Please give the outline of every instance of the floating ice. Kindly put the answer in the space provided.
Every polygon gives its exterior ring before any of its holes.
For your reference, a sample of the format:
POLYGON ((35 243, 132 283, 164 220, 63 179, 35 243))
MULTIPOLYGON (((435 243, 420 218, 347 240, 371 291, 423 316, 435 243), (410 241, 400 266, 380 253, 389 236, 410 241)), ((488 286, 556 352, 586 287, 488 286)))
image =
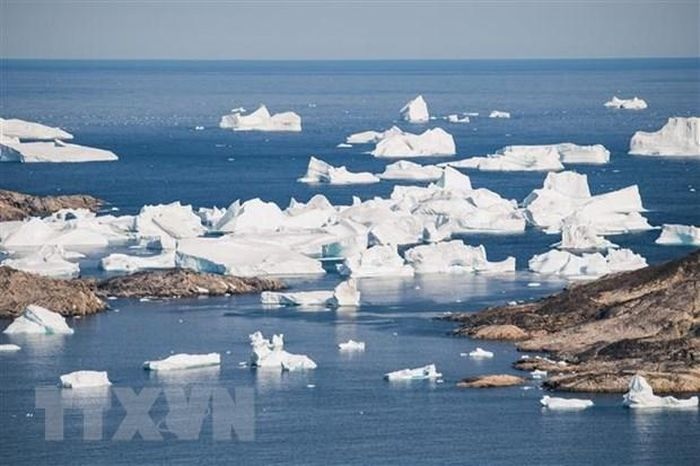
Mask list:
POLYGON ((432 128, 420 134, 404 133, 394 133, 385 137, 378 142, 374 150, 369 153, 377 157, 397 158, 404 157, 445 156, 451 156, 456 154, 456 148, 454 140, 452 136, 441 128, 432 128))
POLYGON ((99 371, 81 370, 62 375, 60 377, 60 383, 63 388, 77 389, 86 388, 93 388, 110 386, 111 382, 109 381, 107 372, 103 371, 99 371))
POLYGON ((220 365, 221 360, 219 353, 198 354, 191 354, 181 353, 173 355, 161 360, 145 361, 143 365, 144 369, 155 371, 162 371, 177 370, 192 369, 204 367, 220 365))
POLYGON ((660 236, 655 240, 656 244, 671 245, 687 245, 700 246, 700 227, 674 224, 664 224, 660 236))
POLYGON ((635 96, 631 99, 621 99, 616 96, 614 96, 611 100, 604 103, 605 107, 618 109, 637 110, 642 110, 647 108, 647 103, 642 99, 635 96))
POLYGON ((0 353, 5 352, 15 352, 21 350, 21 347, 17 345, 13 344, 0 344, 0 353))
POLYGON ((493 352, 488 351, 483 349, 479 347, 476 348, 476 349, 470 352, 469 353, 469 357, 472 358, 478 359, 489 358, 493 358, 494 356, 493 352))
POLYGON ((0 118, 0 138, 15 138, 21 140, 68 140, 73 139, 73 135, 57 127, 50 127, 39 123, 31 122, 19 119, 6 119, 0 118))
POLYGON ((547 377, 547 372, 542 370, 535 370, 531 372, 530 375, 532 379, 542 379, 547 377))
POLYGON ((549 409, 556 410, 580 410, 588 408, 594 405, 593 401, 585 399, 567 398, 563 398, 544 396, 540 401, 541 405, 549 409))
POLYGON ((409 380, 420 380, 441 378, 442 374, 437 371, 435 364, 431 364, 423 367, 412 369, 408 369, 408 368, 387 373, 384 376, 385 379, 390 381, 409 380))
POLYGON ((299 370, 314 369, 318 367, 315 362, 305 355, 299 355, 290 353, 284 350, 284 342, 282 334, 274 335, 271 340, 264 338, 262 332, 258 331, 249 336, 252 349, 251 358, 251 365, 260 368, 275 368, 279 370, 299 370))
POLYGON ((351 339, 346 342, 338 344, 339 350, 342 351, 365 351, 365 342, 359 342, 351 339))
POLYGON ((454 162, 447 162, 446 165, 459 168, 472 168, 487 171, 554 171, 563 170, 560 154, 555 146, 507 146, 492 154, 482 157, 473 157, 454 162))
POLYGON ((3 333, 8 334, 73 334, 74 332, 67 324, 65 318, 58 313, 49 310, 40 306, 31 304, 27 306, 19 317, 15 318, 13 322, 5 329, 3 333))
POLYGON ((56 278, 73 278, 79 275, 80 271, 79 265, 66 260, 66 253, 61 246, 49 245, 42 247, 37 251, 27 255, 5 259, 0 265, 7 266, 14 269, 49 277, 56 278))
POLYGON ((149 205, 142 207, 139 213, 134 219, 133 228, 141 239, 157 242, 162 249, 174 249, 179 239, 196 237, 202 235, 206 230, 202 224, 200 217, 194 213, 191 206, 182 204, 178 201, 169 204, 149 205))
POLYGON ((117 272, 123 272, 132 273, 145 270, 170 269, 175 268, 175 251, 165 251, 160 254, 152 256, 139 256, 114 253, 100 260, 100 268, 106 271, 117 272))
POLYGON ((602 250, 618 246, 599 235, 591 223, 579 223, 575 214, 563 220, 562 233, 562 240, 555 246, 561 249, 573 251, 581 251, 602 250))
POLYGON ((511 117, 511 115, 509 112, 494 110, 489 114, 489 118, 503 118, 507 119, 511 117))
POLYGON ((342 282, 332 291, 279 292, 272 292, 266 291, 261 294, 261 303, 270 305, 291 306, 325 306, 330 307, 353 306, 359 305, 360 293, 357 289, 357 285, 355 279, 351 279, 342 282))
POLYGON ((571 277, 597 277, 611 273, 639 269, 647 266, 646 259, 628 249, 609 250, 606 257, 599 253, 576 255, 566 251, 552 250, 532 257, 528 264, 530 270, 537 273, 559 275, 571 277))
POLYGON ((391 136, 405 134, 398 126, 394 126, 384 132, 372 131, 366 131, 352 134, 346 138, 346 144, 367 144, 371 143, 375 144, 384 139, 391 136))
POLYGON ((346 258, 344 262, 338 266, 338 270, 341 275, 351 276, 356 278, 365 277, 393 276, 394 277, 406 277, 413 276, 415 270, 410 265, 406 264, 403 258, 399 255, 395 246, 382 246, 376 245, 354 256, 346 258))
POLYGON ((0 162, 41 163, 39 162, 60 163, 97 162, 118 160, 117 156, 111 151, 67 143, 57 139, 51 142, 22 142, 14 138, 0 137, 0 162))
POLYGON ((637 155, 697 156, 700 156, 700 117, 674 117, 668 119, 668 122, 659 130, 655 132, 651 132, 637 131, 633 136, 630 142, 630 154, 637 155))
POLYGON ((404 252, 406 262, 414 268, 416 274, 439 273, 492 273, 511 272, 515 271, 515 257, 510 257, 500 262, 489 262, 486 257, 486 249, 482 246, 475 247, 464 244, 461 240, 453 240, 453 241, 417 246, 404 252))
POLYGON ((301 117, 297 114, 293 112, 285 112, 272 115, 270 113, 265 105, 261 105, 257 110, 247 115, 242 114, 246 110, 236 109, 230 114, 222 116, 219 126, 225 129, 232 129, 235 131, 256 131, 279 132, 301 132, 301 117))
POLYGON ((297 181, 305 183, 325 183, 338 185, 357 184, 369 184, 381 181, 377 176, 368 172, 362 172, 356 173, 348 171, 345 166, 338 167, 334 167, 323 161, 312 156, 309 161, 306 174, 297 181))
POLYGON ((639 375, 634 375, 631 379, 629 385, 629 390, 623 397, 623 405, 633 408, 641 409, 644 408, 697 408, 699 403, 697 395, 687 399, 680 399, 670 396, 663 397, 654 395, 653 390, 644 377, 639 375))
POLYGON ((384 180, 401 180, 424 181, 433 181, 438 179, 443 175, 443 170, 439 167, 432 165, 422 165, 409 161, 401 160, 386 166, 385 171, 378 177, 384 180))
POLYGON ((429 121, 430 117, 427 104, 421 94, 407 103, 400 111, 403 119, 411 123, 425 123, 429 121))
POLYGON ((465 115, 454 114, 450 114, 445 117, 446 120, 451 123, 468 123, 471 121, 470 120, 469 116, 465 115))

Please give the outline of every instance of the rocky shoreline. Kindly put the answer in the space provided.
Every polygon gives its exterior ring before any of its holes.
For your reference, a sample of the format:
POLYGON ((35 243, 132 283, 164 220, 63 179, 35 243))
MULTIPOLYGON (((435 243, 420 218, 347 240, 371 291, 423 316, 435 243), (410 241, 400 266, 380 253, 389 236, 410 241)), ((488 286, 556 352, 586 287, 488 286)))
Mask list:
POLYGON ((629 378, 636 373, 642 374, 658 393, 700 391, 700 251, 696 251, 684 258, 634 271, 610 275, 592 282, 572 285, 561 293, 534 302, 490 308, 481 312, 452 314, 442 318, 461 324, 454 334, 479 338, 515 341, 519 351, 548 353, 550 358, 526 358, 513 363, 516 370, 546 370, 548 374, 544 387, 563 391, 620 393, 626 391, 629 378))
POLYGON ((88 195, 37 196, 6 190, 0 190, 0 221, 12 221, 23 220, 30 217, 35 216, 41 217, 50 215, 62 209, 86 209, 95 212, 104 204, 104 201, 88 195))

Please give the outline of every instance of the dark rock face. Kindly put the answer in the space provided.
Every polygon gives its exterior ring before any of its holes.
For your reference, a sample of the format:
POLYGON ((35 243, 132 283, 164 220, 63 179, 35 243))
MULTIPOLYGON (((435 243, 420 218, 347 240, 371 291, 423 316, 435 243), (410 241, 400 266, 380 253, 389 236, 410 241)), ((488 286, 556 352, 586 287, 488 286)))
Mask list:
POLYGON ((550 375, 544 385, 561 390, 616 392, 625 391, 629 377, 638 372, 645 375, 654 389, 660 392, 700 391, 700 250, 682 259, 644 269, 607 276, 593 282, 575 285, 561 293, 532 303, 492 308, 478 313, 456 314, 446 317, 462 324, 455 332, 460 335, 476 335, 479 331, 494 325, 515 325, 529 335, 517 344, 521 351, 542 351, 550 353, 553 358, 568 362, 566 366, 551 365, 543 367, 546 362, 531 360, 515 364, 518 368, 548 370, 550 375))
POLYGON ((97 211, 104 202, 99 199, 86 195, 37 196, 30 195, 6 190, 0 190, 0 221, 22 220, 32 216, 46 216, 62 209, 69 208, 75 209, 82 208, 93 211, 97 211))

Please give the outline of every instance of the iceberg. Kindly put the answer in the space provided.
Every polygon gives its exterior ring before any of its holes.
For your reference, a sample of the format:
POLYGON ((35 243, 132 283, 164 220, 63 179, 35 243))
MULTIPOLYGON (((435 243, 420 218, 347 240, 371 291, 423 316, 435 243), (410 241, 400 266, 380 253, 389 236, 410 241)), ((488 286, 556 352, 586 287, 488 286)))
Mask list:
POLYGON ((40 306, 32 304, 27 306, 19 317, 15 318, 11 324, 5 329, 3 333, 8 334, 72 334, 75 332, 67 324, 65 318, 58 313, 49 310, 40 306))
POLYGON ((350 276, 357 278, 389 276, 396 277, 409 277, 414 275, 414 268, 407 264, 399 255, 395 246, 382 246, 378 245, 372 247, 353 256, 346 258, 342 264, 338 265, 338 270, 341 275, 350 276))
POLYGON ((628 391, 623 397, 623 405, 636 409, 653 408, 697 408, 699 404, 699 400, 697 396, 686 399, 680 399, 670 396, 661 397, 654 394, 652 388, 643 376, 636 374, 631 378, 628 391))
POLYGON ((404 133, 404 132, 392 134, 380 140, 374 149, 370 154, 376 157, 396 158, 407 157, 448 156, 452 156, 456 154, 456 149, 454 138, 448 133, 440 128, 432 128, 420 134, 404 133))
POLYGON ((675 224, 664 224, 660 236, 656 239, 655 243, 665 245, 685 245, 700 246, 700 227, 675 224))
POLYGON ((69 140, 73 139, 73 135, 57 127, 50 127, 39 123, 31 122, 19 119, 6 119, 0 118, 0 139, 7 138, 14 138, 20 140, 69 140))
POLYGON ((234 233, 238 234, 243 233, 255 233, 263 231, 274 231, 279 229, 284 226, 288 218, 276 204, 272 202, 265 202, 258 198, 254 198, 243 203, 236 201, 229 206, 225 213, 216 224, 213 229, 216 231, 234 233))
POLYGON ((290 306, 324 306, 328 307, 359 306, 360 292, 358 291, 356 282, 353 278, 340 283, 333 291, 280 292, 274 292, 266 291, 261 294, 261 303, 269 305, 290 306))
POLYGON ((490 154, 483 157, 472 157, 458 161, 444 163, 447 165, 458 168, 471 168, 486 171, 558 171, 564 169, 559 152, 555 146, 508 146, 501 149, 494 154, 490 154))
POLYGON ((193 238, 203 235, 206 231, 199 216, 197 216, 189 205, 182 205, 179 201, 168 204, 152 205, 144 205, 133 221, 133 229, 140 239, 154 242, 159 245, 161 249, 174 249, 178 240, 186 238, 193 238))
POLYGON ((252 349, 251 358, 251 366, 259 368, 272 368, 291 371, 299 370, 316 369, 318 365, 306 355, 299 355, 290 353, 284 350, 284 342, 282 334, 274 335, 271 340, 265 338, 261 332, 257 331, 249 336, 252 349))
POLYGON ((152 256, 139 256, 114 253, 101 259, 99 265, 102 270, 113 272, 121 272, 132 273, 145 270, 170 269, 175 268, 175 251, 165 251, 160 254, 152 256))
POLYGON ((576 255, 566 251, 551 250, 546 253, 533 256, 528 263, 529 269, 535 273, 585 278, 602 276, 611 273, 634 270, 648 266, 646 260, 641 256, 628 249, 609 250, 606 257, 599 253, 576 255))
POLYGON ((650 155, 655 156, 659 155, 674 156, 700 156, 700 117, 673 117, 668 119, 667 123, 659 130, 655 132, 651 132, 637 131, 633 136, 630 142, 630 149, 629 153, 633 155, 650 155))
POLYGON ((391 136, 405 134, 398 126, 392 126, 390 129, 382 132, 376 131, 365 131, 352 134, 346 138, 346 144, 367 144, 371 143, 375 144, 382 140, 391 136))
POLYGON ((306 183, 325 183, 338 185, 357 184, 367 184, 376 183, 380 181, 378 177, 368 172, 362 172, 356 173, 348 171, 345 166, 338 167, 334 167, 323 161, 312 156, 309 161, 307 172, 303 177, 298 179, 299 182, 306 183))
POLYGON ((302 128, 301 123, 301 117, 297 114, 293 112, 285 112, 272 115, 270 113, 265 105, 261 105, 256 111, 246 115, 242 113, 246 110, 240 109, 235 109, 231 114, 222 116, 219 126, 224 129, 231 129, 235 131, 256 131, 279 132, 301 132, 302 128))
POLYGON ((191 354, 181 353, 173 355, 161 360, 145 361, 143 365, 144 369, 152 371, 165 371, 191 369, 220 365, 221 360, 219 353, 198 354, 191 354))
POLYGON ((78 276, 80 272, 79 265, 66 260, 66 253, 61 246, 48 245, 41 247, 38 251, 16 258, 12 257, 4 260, 0 265, 7 266, 14 269, 48 277, 57 278, 73 278, 78 276))
POLYGON ((13 352, 20 351, 21 347, 17 345, 13 344, 0 344, 0 353, 5 352, 13 352))
POLYGON ((440 179, 444 171, 439 167, 432 165, 428 165, 424 166, 410 161, 401 160, 391 164, 387 165, 383 173, 378 176, 383 180, 400 180, 423 181, 434 181, 440 179))
POLYGON ((111 382, 109 381, 107 372, 101 371, 81 370, 62 375, 60 377, 60 383, 63 388, 75 389, 90 388, 106 387, 111 385, 111 382))
POLYGON ((489 358, 493 358, 494 355, 493 352, 487 351, 479 347, 476 348, 476 349, 468 353, 470 358, 478 359, 489 358))
POLYGON ((647 108, 647 103, 643 99, 636 97, 636 96, 630 99, 621 99, 614 95, 612 99, 604 103, 604 106, 608 108, 622 109, 633 110, 642 110, 647 108))
POLYGON ((555 148, 560 155, 561 162, 565 164, 605 164, 609 162, 610 158, 610 151, 600 144, 590 145, 579 145, 571 143, 561 143, 550 146, 555 148))
POLYGON ((111 151, 67 143, 57 139, 52 142, 21 142, 17 139, 0 138, 0 162, 45 163, 68 163, 116 161, 119 157, 111 151))
POLYGON ((575 214, 563 220, 562 233, 561 232, 562 240, 555 245, 557 248, 572 251, 580 251, 603 250, 616 247, 618 246, 599 235, 591 223, 579 223, 575 214))
POLYGON ((486 249, 482 246, 474 247, 464 244, 460 239, 446 242, 417 246, 406 251, 404 255, 407 263, 414 268, 416 274, 439 273, 492 273, 511 272, 515 271, 515 257, 509 257, 505 260, 500 262, 489 262, 486 258, 486 249))
POLYGON ((422 95, 419 95, 410 101, 402 108, 400 112, 404 120, 411 123, 425 123, 429 121, 430 117, 428 110, 427 104, 422 95))
POLYGON ((365 342, 359 342, 351 339, 346 342, 340 343, 338 345, 340 351, 365 351, 365 342))
POLYGON ((408 369, 408 368, 391 372, 385 374, 384 378, 389 381, 417 380, 436 379, 441 378, 442 374, 437 371, 435 364, 430 364, 423 367, 412 369, 408 369))
POLYGON ((470 123, 470 119, 469 116, 465 115, 454 114, 450 114, 445 117, 446 120, 450 123, 470 123))
POLYGON ((509 112, 494 110, 489 114, 489 118, 503 118, 507 119, 511 117, 511 115, 509 112))
POLYGON ((593 401, 585 399, 567 398, 563 398, 544 396, 540 401, 540 403, 543 407, 554 410, 582 410, 594 406, 593 401))

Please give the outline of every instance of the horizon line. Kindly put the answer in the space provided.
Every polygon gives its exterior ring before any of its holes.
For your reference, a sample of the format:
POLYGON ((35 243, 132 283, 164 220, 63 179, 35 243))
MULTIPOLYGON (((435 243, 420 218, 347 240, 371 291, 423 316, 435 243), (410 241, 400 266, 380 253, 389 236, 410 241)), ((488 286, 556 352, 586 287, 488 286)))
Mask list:
POLYGON ((80 58, 60 57, 0 57, 0 61, 169 61, 230 62, 234 61, 245 62, 409 62, 424 61, 428 62, 467 61, 589 61, 598 60, 602 61, 625 60, 700 60, 700 55, 696 56, 642 56, 636 57, 632 56, 618 57, 539 57, 485 58, 155 58, 151 57, 115 58, 104 58, 84 57, 80 58))

